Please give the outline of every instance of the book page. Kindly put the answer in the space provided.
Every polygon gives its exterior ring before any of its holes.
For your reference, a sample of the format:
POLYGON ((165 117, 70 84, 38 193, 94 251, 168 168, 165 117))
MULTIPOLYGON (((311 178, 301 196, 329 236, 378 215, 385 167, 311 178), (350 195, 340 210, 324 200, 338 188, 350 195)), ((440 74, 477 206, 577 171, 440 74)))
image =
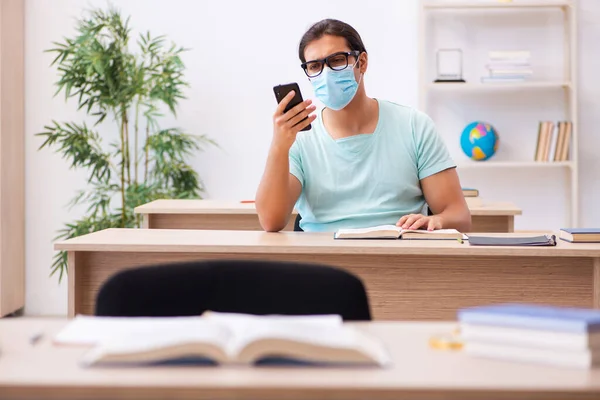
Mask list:
POLYGON ((404 229, 400 232, 403 234, 404 233, 413 233, 434 234, 457 234, 460 232, 455 229, 440 229, 431 231, 425 230, 427 229, 418 229, 412 230, 408 229, 404 229))
POLYGON ((202 320, 200 316, 190 317, 132 317, 128 318, 122 317, 103 317, 78 315, 70 322, 55 336, 53 341, 55 344, 68 345, 93 345, 107 340, 116 335, 121 335, 136 332, 152 331, 160 327, 167 328, 173 326, 184 328, 191 324, 192 325, 202 320))
POLYGON ((163 321, 152 324, 139 324, 135 326, 130 324, 128 329, 104 337, 89 351, 84 354, 80 361, 85 365, 91 365, 109 359, 118 359, 132 363, 143 363, 147 361, 163 361, 191 357, 197 357, 219 363, 226 360, 227 347, 233 336, 228 328, 217 323, 196 318, 192 320, 184 320, 180 319, 174 323, 167 323, 163 321))
POLYGON ((460 233, 458 230, 454 229, 441 229, 430 231, 429 231, 425 229, 420 229, 416 230, 404 229, 401 233, 401 237, 406 233, 408 233, 413 234, 413 233, 429 235, 462 235, 462 239, 464 240, 468 240, 468 235, 460 233))
POLYGON ((269 326, 272 324, 287 323, 306 324, 324 326, 334 326, 332 327, 342 326, 343 320, 340 315, 301 315, 297 316, 293 315, 255 315, 235 313, 227 313, 208 311, 203 314, 202 318, 222 324, 228 327, 236 335, 243 335, 246 330, 251 327, 265 325, 269 326))
MULTIPOLYGON (((349 326, 337 326, 288 322, 274 322, 270 323, 256 324, 252 326, 241 336, 232 341, 231 352, 236 355, 240 353, 254 342, 259 341, 277 340, 277 339, 300 343, 304 343, 325 348, 355 350, 366 355, 375 362, 383 366, 390 362, 389 354, 381 342, 349 326)), ((319 358, 319 354, 302 354, 306 359, 319 358)), ((265 355, 272 355, 265 349, 265 355)))
POLYGON ((245 314, 231 313, 207 312, 202 317, 206 319, 227 327, 232 333, 233 338, 229 343, 227 347, 227 353, 232 359, 245 344, 253 340, 259 335, 281 329, 294 329, 297 327, 341 327, 343 323, 341 316, 337 315, 306 315, 298 316, 276 315, 269 315, 261 316, 245 314))
POLYGON ((341 229, 338 231, 339 233, 358 234, 363 234, 376 232, 383 231, 392 231, 401 232, 401 228, 394 225, 382 225, 378 226, 365 228, 351 228, 341 229))

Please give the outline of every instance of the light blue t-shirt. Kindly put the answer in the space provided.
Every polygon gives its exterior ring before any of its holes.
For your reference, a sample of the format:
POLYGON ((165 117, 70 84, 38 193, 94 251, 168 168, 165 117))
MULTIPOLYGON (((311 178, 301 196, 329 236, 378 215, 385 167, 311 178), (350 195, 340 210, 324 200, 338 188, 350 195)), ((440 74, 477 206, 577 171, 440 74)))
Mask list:
POLYGON ((423 212, 425 201, 420 185, 420 180, 455 166, 444 143, 437 133, 433 122, 428 116, 412 108, 379 99, 379 118, 374 132, 334 140, 325 129, 320 112, 310 131, 299 133, 289 153, 290 171, 302 184, 302 191, 295 207, 302 218, 300 226, 303 230, 332 232, 342 228, 357 228, 396 223, 400 217, 406 214, 423 212))

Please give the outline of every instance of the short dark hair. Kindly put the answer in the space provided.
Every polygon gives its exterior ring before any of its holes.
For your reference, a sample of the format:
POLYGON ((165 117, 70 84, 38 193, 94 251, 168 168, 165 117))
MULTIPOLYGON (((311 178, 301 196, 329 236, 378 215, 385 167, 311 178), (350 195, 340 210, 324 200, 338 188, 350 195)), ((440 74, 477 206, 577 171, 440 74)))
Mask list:
POLYGON ((335 19, 325 19, 316 23, 309 28, 303 36, 299 45, 299 57, 302 63, 307 61, 304 55, 304 51, 307 45, 313 41, 317 40, 326 35, 331 35, 341 37, 345 39, 350 49, 366 53, 366 49, 358 32, 353 27, 346 23, 335 19))

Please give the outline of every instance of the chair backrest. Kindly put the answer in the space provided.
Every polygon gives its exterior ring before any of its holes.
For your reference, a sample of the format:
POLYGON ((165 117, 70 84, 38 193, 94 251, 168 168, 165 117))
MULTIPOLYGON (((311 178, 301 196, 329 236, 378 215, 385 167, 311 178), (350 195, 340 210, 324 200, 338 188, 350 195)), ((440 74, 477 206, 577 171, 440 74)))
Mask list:
POLYGON ((368 298, 362 281, 350 272, 330 266, 284 262, 245 260, 213 260, 133 268, 118 272, 103 284, 97 296, 95 314, 106 316, 175 316, 198 315, 206 311, 244 313, 258 315, 274 314, 285 315, 307 315, 338 314, 345 320, 371 320, 368 298))
POLYGON ((303 231, 303 230, 300 226, 300 222, 302 218, 300 214, 297 214, 296 219, 295 217, 294 227, 294 231, 303 231))

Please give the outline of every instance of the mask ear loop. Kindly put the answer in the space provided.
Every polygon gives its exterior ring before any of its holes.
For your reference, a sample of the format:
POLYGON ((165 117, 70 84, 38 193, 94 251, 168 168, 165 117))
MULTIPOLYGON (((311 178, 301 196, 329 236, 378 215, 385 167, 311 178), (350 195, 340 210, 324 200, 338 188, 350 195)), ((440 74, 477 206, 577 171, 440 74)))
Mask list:
MULTIPOLYGON (((361 71, 360 73, 360 77, 357 83, 359 86, 362 80, 362 78, 364 74, 361 71)), ((355 67, 361 68, 360 67, 360 61, 358 58, 354 66, 355 67)))

